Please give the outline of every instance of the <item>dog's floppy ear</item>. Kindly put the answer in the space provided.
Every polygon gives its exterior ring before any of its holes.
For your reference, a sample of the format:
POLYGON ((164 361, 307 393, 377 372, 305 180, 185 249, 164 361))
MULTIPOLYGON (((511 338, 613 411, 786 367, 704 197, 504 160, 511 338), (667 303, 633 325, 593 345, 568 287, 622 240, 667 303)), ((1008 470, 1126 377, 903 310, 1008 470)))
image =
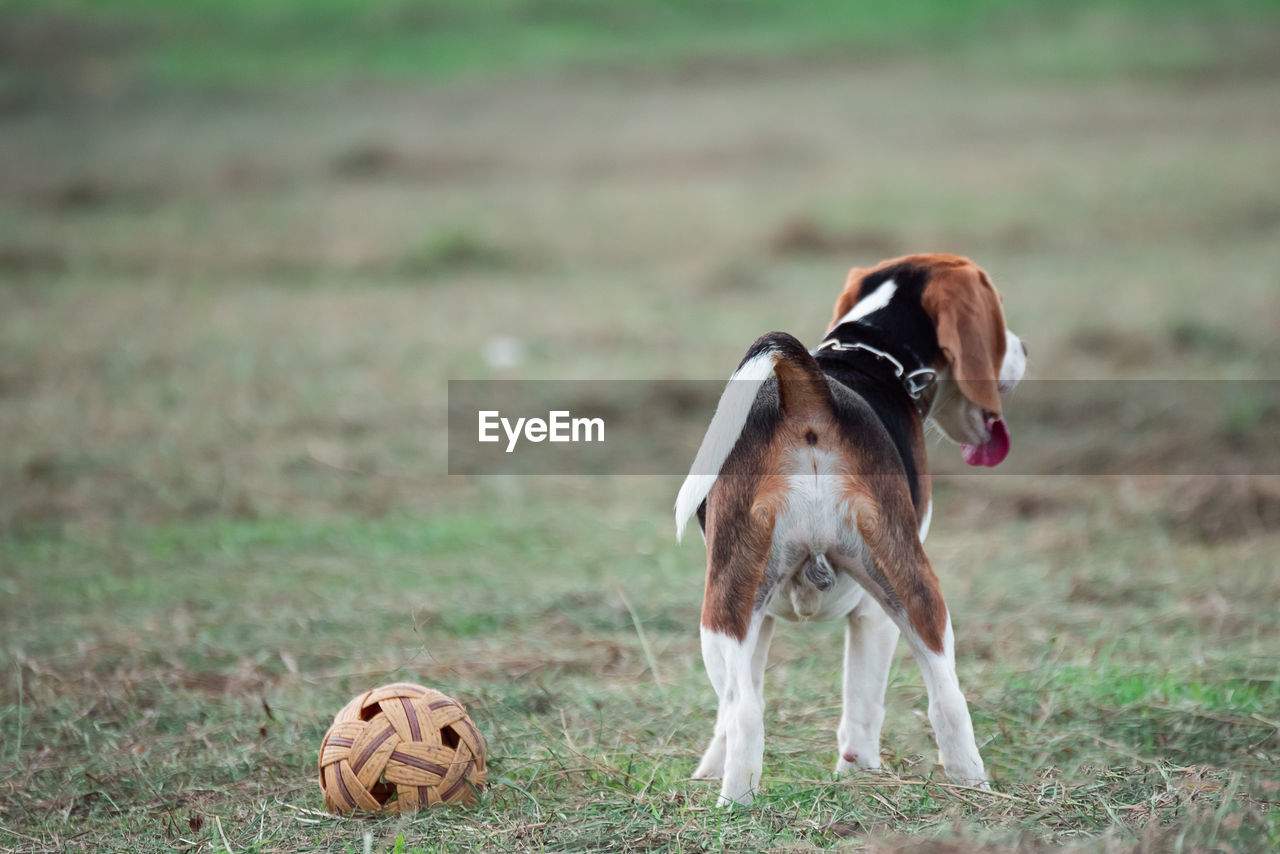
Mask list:
POLYGON ((854 267, 850 271, 847 277, 845 287, 837 299, 832 320, 829 329, 835 326, 841 318, 845 316, 853 307, 858 302, 863 278, 872 271, 870 269, 854 267))
POLYGON ((1006 348, 1005 322, 999 297, 985 272, 970 263, 935 270, 922 296, 922 305, 934 322, 939 345, 961 392, 973 403, 1000 419, 1002 411, 997 384, 1006 348))

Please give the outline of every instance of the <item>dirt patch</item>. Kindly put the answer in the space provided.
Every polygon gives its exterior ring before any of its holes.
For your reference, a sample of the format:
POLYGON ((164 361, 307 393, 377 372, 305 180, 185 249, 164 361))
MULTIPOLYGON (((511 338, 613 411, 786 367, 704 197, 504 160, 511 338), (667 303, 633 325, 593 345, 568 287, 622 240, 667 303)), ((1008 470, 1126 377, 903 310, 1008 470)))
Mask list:
POLYGON ((276 682, 276 676, 261 672, 255 668, 242 670, 233 673, 193 671, 185 669, 162 675, 159 681, 165 684, 178 686, 185 690, 193 691, 210 695, 255 696, 260 695, 276 682))
POLYGON ((1122 330, 1110 328, 1090 328, 1078 330, 1070 336, 1069 345, 1074 351, 1128 367, 1147 365, 1158 359, 1164 350, 1158 341, 1146 334, 1135 330, 1122 330))
POLYGON ((783 221, 767 241, 768 251, 777 256, 802 255, 837 255, 855 258, 884 258, 906 254, 924 238, 924 242, 942 246, 980 247, 987 251, 1019 253, 1050 245, 1050 238, 1037 228, 1023 223, 975 232, 951 230, 920 234, 904 234, 880 228, 841 228, 825 225, 810 215, 795 215, 783 221))
POLYGON ((1028 521, 1078 511, 1083 497, 1064 494, 1062 485, 1055 482, 1050 486, 1043 488, 1032 488, 1004 491, 998 487, 987 489, 988 484, 971 482, 965 484, 963 491, 964 500, 947 500, 947 515, 952 521, 975 525, 989 525, 995 522, 1015 519, 1028 521))
POLYGON ((76 176, 57 183, 33 194, 30 200, 34 205, 58 213, 68 214, 117 207, 138 209, 148 207, 162 200, 161 195, 155 188, 130 186, 93 176, 76 176))
POLYGON ((1072 603, 1113 607, 1152 607, 1157 603, 1159 591, 1148 586, 1134 587, 1126 580, 1120 581, 1104 576, 1079 575, 1071 579, 1067 600, 1072 603))
POLYGON ((1161 331, 1111 328, 1090 328, 1077 330, 1069 339, 1069 346, 1081 354, 1106 360, 1124 368, 1141 367, 1176 359, 1198 358, 1207 360, 1239 357, 1258 348, 1236 330, 1211 325, 1199 319, 1183 319, 1174 321, 1161 331))
POLYGON ((767 241, 768 251, 777 256, 836 254, 854 257, 867 256, 886 257, 902 254, 905 243, 900 236, 874 229, 856 229, 838 230, 824 226, 813 218, 798 214, 781 223, 767 241))
POLYGON ((235 193, 285 188, 289 185, 291 178, 289 171, 281 167, 266 164, 253 159, 242 157, 235 157, 228 161, 220 170, 217 177, 217 187, 235 193))
POLYGON ((1280 530, 1280 476, 1259 476, 1195 477, 1181 484, 1171 497, 1171 505, 1165 520, 1168 529, 1178 538, 1206 543, 1218 543, 1249 537, 1280 530))
POLYGON ((1235 331, 1216 327, 1195 319, 1186 319, 1174 323, 1165 336, 1170 346, 1178 353, 1195 354, 1220 358, 1236 356, 1248 350, 1247 342, 1235 331))
MULTIPOLYGON (((975 840, 946 840, 889 839, 878 841, 871 841, 865 850, 871 854, 1015 854, 1039 851, 1048 851, 1048 847, 1010 847, 979 842, 975 840)), ((851 835, 837 833, 836 835, 851 835)))
POLYGON ((24 274, 57 273, 65 269, 67 265, 66 256, 58 250, 50 247, 20 246, 0 246, 0 272, 11 274, 24 274))
POLYGON ((354 180, 406 179, 425 182, 473 179, 493 172, 497 164, 494 158, 478 154, 455 152, 406 152, 380 143, 368 143, 355 146, 335 156, 330 163, 330 172, 337 177, 354 180))

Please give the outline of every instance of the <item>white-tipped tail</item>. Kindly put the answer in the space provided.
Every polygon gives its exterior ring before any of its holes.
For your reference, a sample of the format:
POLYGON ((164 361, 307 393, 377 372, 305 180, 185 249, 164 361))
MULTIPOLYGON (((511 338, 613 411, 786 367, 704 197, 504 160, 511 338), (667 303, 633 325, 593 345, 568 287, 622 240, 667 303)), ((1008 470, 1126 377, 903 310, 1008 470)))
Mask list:
POLYGON ((718 403, 717 408, 686 479, 680 488, 675 505, 675 513, 677 540, 681 541, 688 522, 708 495, 724 463, 736 444, 762 384, 772 375, 779 351, 773 347, 759 353, 739 367, 729 379, 718 403))

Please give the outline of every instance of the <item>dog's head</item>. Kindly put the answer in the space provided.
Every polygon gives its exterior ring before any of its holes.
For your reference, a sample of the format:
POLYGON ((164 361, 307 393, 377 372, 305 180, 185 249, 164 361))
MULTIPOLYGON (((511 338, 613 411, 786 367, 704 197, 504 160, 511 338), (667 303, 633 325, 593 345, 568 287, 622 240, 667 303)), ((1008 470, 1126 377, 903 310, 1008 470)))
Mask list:
POLYGON ((927 416, 946 438, 962 445, 963 458, 971 465, 995 466, 1009 453, 1009 431, 1003 419, 1002 395, 1012 391, 1026 371, 1026 347, 1006 326, 1000 295, 984 271, 964 257, 936 254, 911 256, 887 261, 871 269, 854 268, 836 304, 833 327, 852 318, 905 339, 898 342, 937 372, 939 383, 927 416))

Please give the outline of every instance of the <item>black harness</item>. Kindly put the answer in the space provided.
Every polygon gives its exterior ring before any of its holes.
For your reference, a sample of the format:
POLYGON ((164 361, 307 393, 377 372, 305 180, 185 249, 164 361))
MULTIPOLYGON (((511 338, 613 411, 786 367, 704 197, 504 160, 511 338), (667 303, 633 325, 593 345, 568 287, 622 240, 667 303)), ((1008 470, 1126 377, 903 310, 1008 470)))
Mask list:
POLYGON ((908 396, 912 400, 919 415, 924 418, 929 411, 936 389, 937 375, 934 370, 923 365, 909 369, 902 360, 881 349, 864 342, 843 340, 833 333, 825 339, 810 353, 815 356, 823 350, 846 353, 853 352, 864 352, 889 365, 908 396))

